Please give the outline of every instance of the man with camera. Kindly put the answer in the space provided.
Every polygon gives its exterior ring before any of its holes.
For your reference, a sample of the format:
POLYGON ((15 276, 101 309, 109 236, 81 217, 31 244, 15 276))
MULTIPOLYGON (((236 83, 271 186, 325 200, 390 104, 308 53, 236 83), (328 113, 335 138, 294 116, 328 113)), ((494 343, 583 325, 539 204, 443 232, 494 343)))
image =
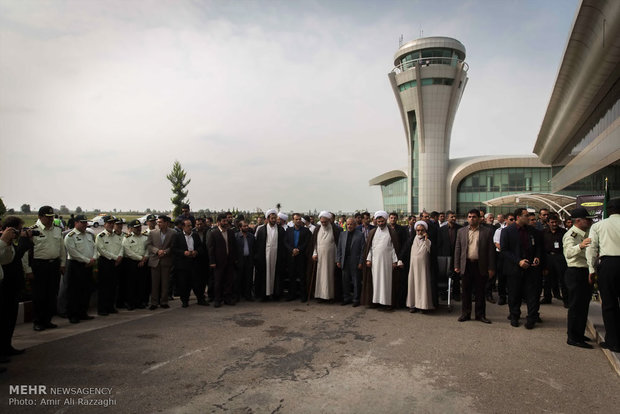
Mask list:
POLYGON ((50 206, 42 206, 38 212, 38 220, 33 228, 33 240, 34 246, 29 257, 28 263, 24 267, 28 279, 32 278, 34 314, 33 329, 37 331, 56 328, 58 326, 50 321, 56 312, 56 307, 60 276, 65 271, 66 253, 62 235, 62 229, 54 224, 54 209, 50 206))
POLYGON ((1 267, 4 277, 0 283, 0 361, 5 362, 7 357, 22 354, 23 350, 15 349, 11 343, 18 313, 19 301, 19 296, 24 286, 24 272, 22 264, 22 257, 33 246, 31 238, 32 231, 22 228, 24 223, 21 218, 14 216, 5 217, 3 225, 3 231, 0 237, 0 250, 4 249, 4 259, 0 258, 1 267))
POLYGON ((95 240, 93 234, 86 231, 87 225, 87 218, 83 215, 79 215, 75 217, 74 228, 65 236, 64 243, 68 254, 67 273, 68 279, 67 283, 68 299, 67 313, 70 323, 77 323, 81 320, 89 320, 94 318, 87 314, 93 282, 92 273, 93 267, 95 263, 95 240))

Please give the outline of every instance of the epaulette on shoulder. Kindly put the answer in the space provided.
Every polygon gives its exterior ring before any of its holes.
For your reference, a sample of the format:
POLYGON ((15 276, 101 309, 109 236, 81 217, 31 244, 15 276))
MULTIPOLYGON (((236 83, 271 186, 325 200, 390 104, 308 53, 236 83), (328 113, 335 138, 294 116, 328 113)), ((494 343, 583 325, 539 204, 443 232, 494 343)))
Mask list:
POLYGON ((142 232, 141 235, 146 236, 148 236, 149 233, 145 231, 146 232, 142 232))
POLYGON ((577 238, 577 233, 573 232, 571 233, 571 237, 575 238, 576 236, 577 238))
POLYGON ((104 234, 106 233, 103 232, 99 233, 97 237, 102 237, 102 238, 106 235, 104 234))
POLYGON ((75 231, 72 231, 68 233, 68 237, 73 237, 75 233, 73 232, 75 231))

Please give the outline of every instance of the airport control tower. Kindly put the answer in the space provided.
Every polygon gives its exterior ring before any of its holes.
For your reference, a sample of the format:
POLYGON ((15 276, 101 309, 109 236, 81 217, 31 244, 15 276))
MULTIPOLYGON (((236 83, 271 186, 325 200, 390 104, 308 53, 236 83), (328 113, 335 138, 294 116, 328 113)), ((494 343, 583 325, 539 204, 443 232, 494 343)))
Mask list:
POLYGON ((464 45, 455 39, 447 37, 427 37, 410 41, 399 48, 394 57, 394 68, 388 76, 394 92, 401 115, 408 146, 407 187, 407 211, 417 213, 424 209, 429 212, 433 210, 442 211, 447 207, 446 189, 451 132, 454 118, 467 82, 468 65, 464 62, 466 54, 464 45))

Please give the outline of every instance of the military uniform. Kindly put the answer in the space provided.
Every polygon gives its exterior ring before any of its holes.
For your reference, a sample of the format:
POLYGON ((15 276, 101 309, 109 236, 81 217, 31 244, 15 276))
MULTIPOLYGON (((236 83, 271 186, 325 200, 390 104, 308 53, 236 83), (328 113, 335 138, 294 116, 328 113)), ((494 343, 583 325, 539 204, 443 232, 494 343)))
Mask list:
MULTIPOLYGON (((58 327, 50 321, 56 312, 57 295, 59 287, 61 268, 64 268, 66 261, 66 252, 62 237, 62 228, 52 225, 47 229, 39 219, 35 225, 40 234, 33 237, 34 246, 30 255, 24 255, 24 270, 26 274, 33 273, 33 281, 34 329, 38 331, 58 327), (27 260, 30 256, 31 260, 27 260)), ((53 217, 53 208, 44 205, 39 211, 39 217, 53 217)))
MULTIPOLYGON (((592 347, 584 343, 584 335, 586 327, 588 313, 592 292, 588 276, 588 267, 585 254, 586 250, 581 248, 580 244, 584 239, 588 238, 588 232, 580 229, 574 225, 564 235, 562 240, 564 255, 568 266, 565 275, 565 281, 568 292, 567 339, 567 344, 590 348, 592 347)), ((577 210, 586 210, 582 208, 578 208, 571 211, 571 215, 574 219, 578 215, 577 210)), ((587 212, 581 218, 586 218, 587 212)))
MULTIPOLYGON (((144 297, 145 286, 149 275, 148 268, 146 264, 147 253, 146 248, 147 236, 143 233, 137 235, 133 232, 124 237, 122 243, 124 254, 124 275, 126 298, 126 304, 128 311, 137 308, 144 308, 147 302, 144 297), (139 266, 141 262, 143 266, 139 266)), ((137 219, 129 223, 128 227, 142 227, 137 219)))
MULTIPOLYGON (((81 232, 75 228, 65 235, 64 243, 68 254, 67 273, 67 288, 68 298, 67 315, 71 323, 76 323, 80 320, 85 320, 92 319, 87 313, 91 295, 93 288, 93 266, 90 261, 96 257, 95 240, 95 236, 91 233, 87 231, 81 232)), ((78 215, 76 221, 85 221, 86 217, 78 215)))
MULTIPOLYGON (((117 312, 114 306, 120 267, 116 265, 116 259, 123 256, 122 237, 113 232, 109 232, 106 229, 97 235, 95 244, 98 256, 98 314, 102 316, 117 312)), ((107 215, 104 221, 114 221, 115 219, 107 215)))

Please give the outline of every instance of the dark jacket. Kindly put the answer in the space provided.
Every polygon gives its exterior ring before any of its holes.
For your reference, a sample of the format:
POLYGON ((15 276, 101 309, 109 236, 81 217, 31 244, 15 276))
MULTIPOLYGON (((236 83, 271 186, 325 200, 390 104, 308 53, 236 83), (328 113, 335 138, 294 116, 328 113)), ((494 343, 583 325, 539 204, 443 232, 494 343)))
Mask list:
MULTIPOLYGON (((306 254, 306 251, 311 238, 312 234, 308 228, 302 226, 300 229, 298 244, 297 248, 300 252, 299 254, 302 256, 306 254)), ((286 251, 289 257, 291 255, 294 248, 294 240, 295 228, 291 227, 285 232, 285 236, 284 241, 286 251)))
MULTIPOLYGON (((244 258, 244 239, 243 232, 239 231, 235 235, 237 246, 237 250, 239 259, 244 258)), ((246 234, 245 238, 247 238, 248 245, 249 255, 250 260, 254 261, 255 238, 254 234, 249 231, 246 234)))
POLYGON ((365 262, 363 255, 365 244, 363 233, 359 231, 354 231, 352 232, 348 231, 341 234, 338 241, 337 248, 336 262, 341 264, 343 269, 348 262, 346 255, 346 246, 348 238, 352 237, 350 248, 350 254, 351 262, 356 266, 365 262))
POLYGON ((185 251, 187 251, 188 247, 184 232, 176 233, 174 239, 172 247, 172 253, 174 257, 174 265, 176 269, 185 270, 192 270, 198 263, 198 258, 202 252, 204 255, 204 250, 199 236, 194 232, 190 233, 194 243, 194 249, 197 253, 196 257, 185 256, 185 251))
POLYGON ((519 262, 523 259, 528 259, 532 265, 534 258, 542 259, 542 239, 539 231, 530 226, 526 226, 529 247, 527 253, 522 250, 519 234, 518 224, 514 223, 502 229, 500 239, 500 248, 503 259, 503 273, 506 275, 514 275, 520 272, 519 262))
MULTIPOLYGON (((456 236, 454 242, 451 242, 449 234, 449 224, 439 228, 437 252, 438 257, 453 257, 455 249, 456 241, 456 236)), ((455 237, 458 231, 462 226, 455 223, 455 237)))
POLYGON ((230 229, 226 230, 228 241, 228 253, 226 249, 226 243, 219 228, 215 227, 208 233, 207 242, 207 249, 209 258, 209 262, 212 266, 214 264, 218 267, 223 267, 229 264, 234 264, 237 256, 237 246, 234 232, 230 229))

